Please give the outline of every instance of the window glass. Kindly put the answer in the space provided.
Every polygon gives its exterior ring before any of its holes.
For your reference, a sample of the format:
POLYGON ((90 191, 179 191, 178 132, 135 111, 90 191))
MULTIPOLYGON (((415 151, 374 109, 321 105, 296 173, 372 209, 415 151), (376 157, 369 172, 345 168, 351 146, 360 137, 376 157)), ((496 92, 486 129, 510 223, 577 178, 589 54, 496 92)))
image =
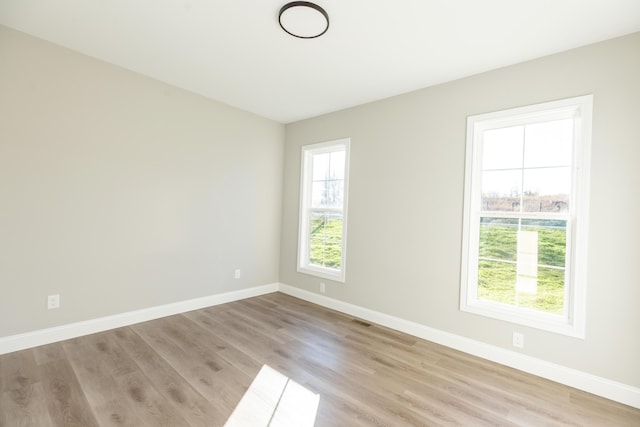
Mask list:
POLYGON ((515 170, 486 171, 482 173, 482 211, 520 211, 522 187, 522 169, 515 170))
POLYGON ((570 166, 572 162, 572 153, 573 133, 574 119, 565 119, 553 121, 533 124, 526 126, 526 139, 524 147, 524 167, 528 168, 535 167, 562 166, 570 166))
POLYGON ((567 211, 569 207, 571 187, 571 175, 572 171, 570 167, 552 167, 554 168, 530 169, 523 170, 523 193, 524 197, 523 210, 527 212, 552 212, 567 211))
POLYGON ((524 144, 523 146, 524 126, 516 126, 512 127, 488 130, 483 133, 483 157, 482 161, 484 170, 506 169, 519 168, 522 166, 524 144))

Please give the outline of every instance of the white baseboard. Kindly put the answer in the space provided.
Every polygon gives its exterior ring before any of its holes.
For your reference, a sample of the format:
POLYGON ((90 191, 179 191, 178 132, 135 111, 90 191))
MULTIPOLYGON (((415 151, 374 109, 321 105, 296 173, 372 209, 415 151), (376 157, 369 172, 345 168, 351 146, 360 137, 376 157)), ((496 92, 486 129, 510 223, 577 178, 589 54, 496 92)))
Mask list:
POLYGON ((99 318, 21 334, 4 337, 0 337, 0 355, 24 349, 38 346, 129 325, 198 309, 248 298, 278 291, 279 284, 275 283, 245 289, 218 294, 178 302, 99 318))
POLYGON ((375 323, 476 356, 578 389, 640 409, 640 388, 614 381, 502 348, 436 329, 410 321, 331 298, 281 283, 278 288, 280 292, 353 316, 375 323))

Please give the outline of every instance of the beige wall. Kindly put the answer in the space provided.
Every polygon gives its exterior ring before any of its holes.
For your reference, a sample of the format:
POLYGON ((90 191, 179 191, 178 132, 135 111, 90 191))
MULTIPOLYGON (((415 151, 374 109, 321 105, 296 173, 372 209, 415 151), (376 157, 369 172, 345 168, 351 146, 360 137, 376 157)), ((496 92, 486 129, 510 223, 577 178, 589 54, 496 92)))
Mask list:
POLYGON ((280 282, 318 293, 320 279, 296 272, 300 145, 351 136, 349 223, 346 283, 327 282, 327 296, 511 350, 512 331, 525 333, 525 354, 631 385, 640 387, 640 341, 637 336, 640 325, 640 195, 640 130, 640 33, 567 52, 288 125, 286 134, 280 282), (458 311, 459 301, 466 116, 574 96, 594 93, 594 109, 586 340, 580 340, 458 311))
POLYGON ((0 308, 0 337, 278 281, 284 126, 152 80, 0 26, 0 308), (46 295, 61 294, 61 309, 46 311, 46 295), (242 279, 234 280, 234 268, 242 269, 242 279))

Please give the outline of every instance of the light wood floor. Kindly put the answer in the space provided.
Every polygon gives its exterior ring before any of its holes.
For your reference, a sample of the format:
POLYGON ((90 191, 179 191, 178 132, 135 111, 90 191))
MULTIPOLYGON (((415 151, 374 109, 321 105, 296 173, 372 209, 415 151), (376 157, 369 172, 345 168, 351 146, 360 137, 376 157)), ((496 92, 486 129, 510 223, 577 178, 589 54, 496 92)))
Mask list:
POLYGON ((490 425, 521 425, 640 426, 640 410, 619 404, 382 327, 370 324, 279 293, 266 295, 0 356, 0 426, 173 426, 222 426, 264 363, 321 396, 315 426, 490 425))

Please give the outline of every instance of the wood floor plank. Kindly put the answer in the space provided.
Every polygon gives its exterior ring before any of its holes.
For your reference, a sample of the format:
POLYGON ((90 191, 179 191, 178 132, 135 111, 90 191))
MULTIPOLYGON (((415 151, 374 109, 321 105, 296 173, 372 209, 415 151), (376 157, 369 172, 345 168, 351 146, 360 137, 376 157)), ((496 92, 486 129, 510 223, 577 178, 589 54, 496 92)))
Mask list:
POLYGON ((47 407, 43 389, 41 383, 34 383, 20 390, 6 391, 0 394, 0 427, 16 427, 41 426, 54 425, 49 413, 47 407))
POLYGON ((35 360, 38 365, 42 365, 54 361, 63 359, 67 358, 62 345, 63 344, 58 342, 47 345, 39 346, 32 349, 34 354, 35 360))
POLYGON ((114 349, 114 345, 108 342, 104 334, 97 334, 84 340, 78 340, 64 345, 65 352, 83 389, 88 402, 93 409, 95 416, 100 425, 125 425, 130 426, 143 425, 142 420, 137 415, 131 402, 126 398, 126 394, 122 389, 116 378, 136 371, 131 361, 117 361, 123 358, 119 351, 114 349), (124 365, 128 365, 128 369, 123 369, 124 365))
POLYGON ((94 405, 92 403, 92 408, 100 425, 104 427, 152 427, 153 425, 142 421, 142 420, 137 414, 132 405, 127 402, 124 398, 119 398, 94 405))
POLYGON ((126 394, 133 407, 135 413, 142 421, 144 425, 153 426, 189 426, 187 422, 174 408, 167 399, 162 396, 153 386, 146 376, 140 372, 134 372, 118 377, 116 380, 121 388, 126 394))
POLYGON ((171 402, 190 425, 199 426, 207 426, 213 422, 220 423, 224 422, 228 414, 219 410, 209 402, 170 364, 157 352, 135 333, 127 329, 121 329, 122 334, 117 338, 126 342, 124 347, 130 356, 134 358, 142 371, 160 393, 171 402))
POLYGON ((234 366, 251 378, 259 371, 263 364, 246 353, 240 350, 217 334, 215 332, 220 323, 204 313, 203 310, 193 311, 194 312, 185 313, 185 317, 191 321, 195 325, 199 325, 202 329, 206 330, 215 341, 217 348, 215 353, 230 364, 234 366))
POLYGON ((70 340, 62 343, 62 348, 66 359, 79 362, 83 368, 92 371, 99 370, 105 375, 113 377, 121 376, 135 372, 139 370, 136 361, 132 358, 120 347, 115 338, 116 330, 114 330, 85 336, 79 339, 70 340))
MULTIPOLYGON (((218 346, 214 343, 210 343, 209 352, 196 342, 191 342, 189 337, 185 340, 181 338, 182 333, 179 325, 180 319, 175 316, 169 323, 168 319, 133 326, 134 331, 143 339, 177 371, 183 376, 190 385, 215 406, 216 412, 228 417, 250 384, 253 377, 244 374, 216 353, 217 348, 227 348, 223 346, 218 346)), ((198 326, 194 324, 192 328, 195 336, 197 334, 198 326)))
POLYGON ((0 427, 28 425, 45 426, 183 426, 222 426, 262 367, 266 364, 320 397, 315 426, 430 426, 451 425, 474 426, 640 426, 640 410, 614 402, 423 340, 279 293, 273 293, 9 354, 0 356, 0 427))
POLYGON ((367 414, 376 422, 381 422, 387 425, 412 425, 406 422, 405 418, 411 420, 415 419, 411 409, 404 410, 401 417, 396 417, 392 410, 388 407, 389 400, 384 398, 384 394, 388 393, 387 389, 373 387, 361 384, 362 377, 351 378, 346 372, 337 372, 336 368, 343 368, 330 362, 328 363, 320 355, 311 353, 297 358, 296 363, 302 366, 313 377, 305 382, 313 385, 313 389, 318 391, 323 396, 331 394, 354 407, 368 407, 367 414))
MULTIPOLYGON (((247 327, 247 325, 224 312, 214 316, 221 318, 216 328, 214 334, 237 348, 257 360, 262 360, 268 355, 272 354, 280 350, 283 346, 280 340, 274 340, 271 336, 267 336, 259 334, 247 327)), ((210 312, 204 311, 205 316, 211 316, 210 312)))
POLYGON ((89 405, 72 368, 67 360, 61 360, 53 361, 39 366, 39 370, 44 388, 49 413, 55 425, 90 427, 99 425, 89 405))
POLYGON ((442 359, 439 365, 450 371, 452 366, 456 366, 456 375, 461 375, 470 380, 482 385, 496 400, 506 402, 511 409, 512 418, 517 415, 521 423, 527 418, 535 418, 542 410, 547 411, 546 419, 551 421, 568 425, 572 425, 571 418, 574 414, 568 414, 566 410, 566 398, 558 399, 558 393, 554 392, 556 384, 543 379, 524 374, 514 369, 504 367, 476 358, 471 359, 458 355, 465 359, 465 363, 452 365, 450 361, 442 359))
POLYGON ((12 353, 2 356, 2 362, 0 365, 0 372, 2 388, 1 391, 17 391, 19 395, 30 386, 39 381, 38 370, 33 351, 32 349, 12 353))
POLYGON ((171 405, 170 400, 166 398, 158 391, 144 374, 136 372, 117 379, 123 389, 127 391, 127 395, 131 399, 138 414, 148 425, 165 426, 185 426, 189 424, 179 412, 171 405))
MULTIPOLYGON (((456 406, 456 411, 463 415, 470 412, 476 421, 480 425, 484 419, 488 420, 488 424, 500 424, 497 419, 508 414, 508 410, 503 406, 492 405, 492 411, 486 411, 486 402, 493 399, 483 398, 485 394, 476 392, 482 390, 482 384, 473 384, 474 393, 465 392, 469 387, 469 383, 460 383, 450 379, 448 371, 441 370, 441 376, 437 376, 432 367, 428 370, 422 369, 420 364, 413 363, 413 357, 407 359, 399 356, 403 354, 413 356, 413 354, 402 349, 390 355, 387 348, 383 353, 373 353, 369 351, 358 356, 360 363, 369 365, 375 374, 370 377, 385 384, 385 388, 395 393, 396 399, 406 399, 413 389, 416 393, 428 391, 430 395, 442 402, 446 401, 451 402, 456 406), (485 413, 480 414, 476 408, 485 406, 485 413)), ((358 381, 365 387, 370 379, 366 376, 358 381)), ((375 382, 369 386, 376 386, 375 382)), ((463 421, 468 417, 464 416, 463 421)))
POLYGON ((45 425, 52 422, 48 412, 33 350, 28 350, 13 353, 3 356, 0 362, 0 426, 45 425))

